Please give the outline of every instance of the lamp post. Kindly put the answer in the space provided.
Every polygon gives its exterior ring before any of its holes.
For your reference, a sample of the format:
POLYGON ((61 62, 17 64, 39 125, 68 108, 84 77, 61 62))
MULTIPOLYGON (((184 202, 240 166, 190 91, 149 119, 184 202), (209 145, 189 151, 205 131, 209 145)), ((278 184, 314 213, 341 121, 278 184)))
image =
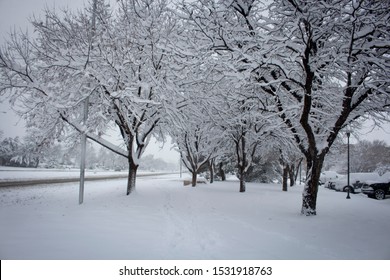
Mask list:
POLYGON ((347 195, 346 199, 350 199, 350 141, 349 143, 350 135, 350 131, 348 131, 346 132, 347 138, 347 195))
MULTIPOLYGON (((83 123, 85 127, 85 132, 84 130, 81 136, 81 152, 80 171, 80 175, 79 196, 79 204, 83 204, 84 194, 85 170, 86 152, 86 140, 87 142, 86 129, 88 116, 89 98, 90 97, 86 97, 84 101, 84 106, 83 123)), ((89 40, 90 44, 92 44, 92 39, 94 34, 96 18, 97 2, 97 0, 94 0, 93 3, 92 25, 92 31, 89 40)))

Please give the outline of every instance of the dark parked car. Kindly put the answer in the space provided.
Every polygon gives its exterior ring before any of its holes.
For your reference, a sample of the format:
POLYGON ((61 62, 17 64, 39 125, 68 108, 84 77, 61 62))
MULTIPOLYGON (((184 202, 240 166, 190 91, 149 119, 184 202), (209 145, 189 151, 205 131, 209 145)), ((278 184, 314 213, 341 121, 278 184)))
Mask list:
POLYGON ((375 183, 367 185, 364 185, 362 188, 362 193, 366 194, 367 196, 371 198, 375 198, 379 200, 384 199, 386 195, 390 195, 390 182, 386 183, 375 183))

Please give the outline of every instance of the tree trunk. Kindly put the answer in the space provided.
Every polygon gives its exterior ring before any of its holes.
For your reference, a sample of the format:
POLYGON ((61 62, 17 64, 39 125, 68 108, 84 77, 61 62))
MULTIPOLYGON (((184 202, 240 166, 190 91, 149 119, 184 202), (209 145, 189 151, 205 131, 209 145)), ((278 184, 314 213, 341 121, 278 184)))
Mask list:
POLYGON ((244 192, 246 191, 245 180, 245 167, 247 164, 246 144, 245 137, 245 132, 242 132, 241 137, 240 135, 240 140, 235 140, 236 148, 237 161, 238 163, 237 165, 239 174, 240 186, 240 192, 244 192))
POLYGON ((283 168, 282 190, 285 191, 289 190, 288 189, 288 181, 289 167, 288 165, 284 165, 283 168))
POLYGON ((223 169, 223 164, 222 161, 219 165, 219 175, 221 176, 221 180, 224 181, 226 181, 226 177, 225 173, 223 169))
POLYGON ((292 164, 288 167, 290 167, 288 172, 289 174, 290 183, 290 187, 294 186, 295 184, 295 175, 294 177, 295 171, 295 164, 292 164))
POLYGON ((316 215, 316 207, 318 188, 320 175, 324 159, 324 156, 320 156, 316 155, 314 159, 307 158, 307 171, 306 180, 303 192, 302 208, 301 213, 307 216, 311 216, 316 215))
POLYGON ((245 192, 246 191, 245 178, 240 178, 240 192, 245 192))
MULTIPOLYGON (((303 159, 302 157, 299 161, 295 171, 294 180, 295 183, 298 179, 298 175, 302 174, 301 173, 301 167, 303 159)), ((299 181, 299 185, 301 182, 302 181, 299 181)))
POLYGON ((138 167, 139 166, 129 161, 129 170, 128 174, 127 191, 127 195, 128 195, 135 190, 136 182, 136 176, 138 167))
POLYGON ((197 183, 197 173, 198 172, 194 171, 192 173, 192 187, 195 187, 197 183))
POLYGON ((210 180, 210 184, 214 182, 214 160, 209 160, 209 164, 210 180))
POLYGON ((240 192, 245 192, 246 190, 245 180, 245 176, 244 167, 239 167, 239 172, 240 188, 240 192))
POLYGON ((40 160, 38 159, 40 158, 36 158, 36 159, 35 163, 34 168, 38 168, 40 160))

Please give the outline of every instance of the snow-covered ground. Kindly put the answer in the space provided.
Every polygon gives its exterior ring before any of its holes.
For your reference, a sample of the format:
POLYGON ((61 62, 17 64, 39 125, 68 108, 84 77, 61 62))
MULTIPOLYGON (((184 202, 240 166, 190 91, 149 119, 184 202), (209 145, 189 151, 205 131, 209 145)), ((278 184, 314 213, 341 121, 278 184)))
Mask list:
POLYGON ((367 198, 363 194, 352 195, 352 199, 346 201, 344 193, 321 188, 318 197, 318 216, 308 217, 300 215, 302 186, 290 187, 288 192, 281 192, 281 185, 248 183, 246 193, 238 193, 238 182, 233 180, 211 184, 200 184, 196 187, 184 186, 178 175, 138 178, 136 192, 126 197, 126 179, 86 182, 84 204, 78 206, 78 184, 66 184, 0 189, 0 259, 194 259, 383 259, 390 260, 390 198, 380 201, 367 198))

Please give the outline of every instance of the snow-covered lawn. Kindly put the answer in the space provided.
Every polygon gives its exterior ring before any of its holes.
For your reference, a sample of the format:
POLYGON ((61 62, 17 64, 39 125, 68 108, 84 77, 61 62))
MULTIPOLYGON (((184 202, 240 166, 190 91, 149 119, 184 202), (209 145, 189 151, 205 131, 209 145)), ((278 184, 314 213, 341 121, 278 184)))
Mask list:
POLYGON ((0 189, 0 259, 282 259, 390 259, 390 198, 380 201, 367 198, 361 194, 355 195, 349 200, 345 200, 345 194, 321 188, 318 197, 318 215, 314 217, 300 216, 302 186, 290 187, 288 192, 281 192, 281 185, 248 183, 246 193, 238 193, 238 182, 234 181, 200 184, 196 187, 184 186, 178 175, 156 177, 142 177, 138 179, 136 192, 126 197, 126 179, 86 182, 84 204, 78 206, 78 184, 66 184, 0 189))

